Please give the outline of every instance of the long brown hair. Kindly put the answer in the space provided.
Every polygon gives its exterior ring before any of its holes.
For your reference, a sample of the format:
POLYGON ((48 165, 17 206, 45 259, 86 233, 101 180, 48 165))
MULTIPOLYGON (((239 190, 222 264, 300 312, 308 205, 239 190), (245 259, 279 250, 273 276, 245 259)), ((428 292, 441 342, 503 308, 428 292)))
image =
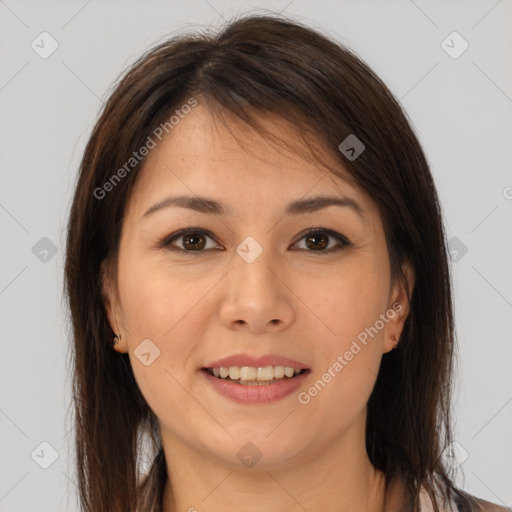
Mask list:
POLYGON ((352 181, 371 195, 383 219, 393 279, 404 279, 401 263, 409 262, 415 271, 415 284, 410 300, 411 308, 402 333, 399 348, 384 356, 377 381, 368 403, 366 446, 371 463, 385 473, 386 479, 401 478, 419 508, 419 491, 423 485, 439 510, 437 496, 458 501, 460 511, 479 510, 474 498, 455 487, 453 475, 443 461, 442 453, 451 443, 451 396, 455 349, 450 272, 441 210, 431 172, 419 142, 399 103, 379 78, 352 51, 301 24, 274 14, 236 18, 219 32, 176 36, 146 52, 121 78, 105 104, 86 147, 80 167, 68 223, 65 283, 73 329, 72 360, 77 472, 81 506, 83 511, 159 511, 167 477, 165 459, 159 436, 157 419, 138 389, 127 354, 119 354, 111 349, 112 332, 105 311, 101 283, 102 264, 116 261, 125 207, 143 161, 127 168, 126 163, 173 112, 192 98, 209 106, 220 117, 227 111, 269 137, 257 119, 258 115, 274 114, 302 129, 306 146, 309 136, 315 137, 344 167, 352 181), (352 133, 365 144, 365 149, 355 161, 345 157, 337 146, 352 133), (140 459, 142 434, 151 440, 154 457, 148 476, 142 476, 140 459))

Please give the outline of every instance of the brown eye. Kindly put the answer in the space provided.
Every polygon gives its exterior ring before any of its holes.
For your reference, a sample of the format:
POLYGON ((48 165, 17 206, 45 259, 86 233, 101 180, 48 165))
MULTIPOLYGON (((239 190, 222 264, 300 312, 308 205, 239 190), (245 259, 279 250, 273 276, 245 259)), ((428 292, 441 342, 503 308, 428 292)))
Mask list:
POLYGON ((340 250, 345 247, 352 245, 348 239, 339 233, 329 230, 315 228, 308 231, 299 241, 305 240, 305 248, 299 248, 308 252, 316 252, 320 254, 326 254, 340 250), (330 239, 336 239, 339 243, 328 249, 330 239))
POLYGON ((307 235, 305 238, 306 240, 306 245, 313 250, 324 249, 329 245, 329 236, 323 233, 307 235))
POLYGON ((190 235, 186 235, 182 237, 184 247, 188 249, 199 250, 204 248, 205 244, 203 235, 192 234, 190 235))
POLYGON ((193 230, 190 229, 186 230, 182 230, 164 239, 158 246, 171 250, 180 250, 183 252, 205 252, 210 249, 214 249, 218 246, 214 241, 213 236, 204 230, 193 230), (208 239, 213 240, 208 247, 208 239), (175 241, 181 242, 178 245, 175 241))
MULTIPOLYGON (((207 231, 199 229, 184 229, 167 237, 159 243, 159 247, 174 251, 179 251, 187 253, 195 253, 206 252, 211 249, 218 249, 222 250, 215 242, 213 235, 207 231), (208 247, 208 239, 212 240, 208 247)), ((307 231, 296 244, 305 239, 305 246, 298 249, 311 253, 315 252, 319 254, 327 254, 338 251, 353 244, 343 235, 331 230, 315 228, 307 231), (328 248, 332 240, 339 241, 332 247, 328 248)))

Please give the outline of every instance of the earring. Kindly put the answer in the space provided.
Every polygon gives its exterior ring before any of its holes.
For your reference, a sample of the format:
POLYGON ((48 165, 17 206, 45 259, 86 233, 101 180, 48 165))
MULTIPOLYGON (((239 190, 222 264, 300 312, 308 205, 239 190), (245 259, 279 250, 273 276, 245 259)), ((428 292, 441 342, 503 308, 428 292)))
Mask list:
MULTIPOLYGON (((112 348, 113 348, 120 342, 121 338, 121 334, 115 334, 113 338, 112 348)), ((117 324, 117 320, 115 314, 115 308, 114 311, 114 320, 116 328, 116 331, 120 332, 117 324)))
POLYGON ((395 343, 393 347, 393 350, 396 349, 399 343, 399 340, 394 334, 391 338, 391 339, 396 342, 395 343))

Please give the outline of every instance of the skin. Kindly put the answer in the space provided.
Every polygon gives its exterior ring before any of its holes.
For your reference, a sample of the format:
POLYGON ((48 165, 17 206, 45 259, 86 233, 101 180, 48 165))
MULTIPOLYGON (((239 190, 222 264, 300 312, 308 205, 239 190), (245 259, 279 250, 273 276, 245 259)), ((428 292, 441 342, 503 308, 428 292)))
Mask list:
MULTIPOLYGON (((399 510, 404 494, 400 483, 393 483, 386 497, 384 475, 370 464, 365 448, 366 405, 377 377, 382 356, 394 347, 393 335, 399 338, 410 309, 404 284, 391 282, 389 259, 381 219, 372 199, 311 160, 273 145, 226 113, 226 117, 243 148, 200 102, 148 155, 125 211, 117 270, 117 283, 107 272, 104 282, 107 315, 114 332, 122 333, 116 351, 129 354, 136 382, 159 421, 172 491, 168 481, 163 500, 164 512, 191 511, 227 512, 234 511, 261 512, 399 510), (273 403, 239 404, 219 394, 198 370, 216 359, 243 352, 253 355, 278 354, 307 364, 312 370, 301 390, 306 390, 349 348, 359 333, 373 324, 397 302, 403 306, 350 362, 306 405, 299 404, 296 392, 273 403), (210 197, 225 203, 233 215, 210 215, 176 207, 164 208, 144 218, 143 213, 165 197, 179 194, 210 197), (357 201, 366 213, 363 219, 347 207, 331 206, 315 212, 284 216, 284 208, 289 202, 317 195, 343 195, 357 201), (185 253, 183 236, 172 241, 177 251, 158 247, 159 241, 186 226, 210 230, 216 239, 202 235, 203 250, 185 253), (345 247, 334 237, 328 238, 329 248, 337 246, 341 249, 326 255, 302 233, 309 228, 326 228, 346 236, 353 245, 345 247), (250 265, 236 253, 236 247, 251 235, 264 250, 250 265), (147 367, 133 353, 147 337, 160 349, 160 355, 147 367), (236 455, 248 441, 255 445, 263 457, 248 469, 236 455)), ((298 141, 296 129, 270 116, 265 121, 267 128, 292 141, 298 141)), ((412 270, 405 265, 409 289, 415 284, 412 270)), ((342 171, 341 163, 330 160, 342 171)))

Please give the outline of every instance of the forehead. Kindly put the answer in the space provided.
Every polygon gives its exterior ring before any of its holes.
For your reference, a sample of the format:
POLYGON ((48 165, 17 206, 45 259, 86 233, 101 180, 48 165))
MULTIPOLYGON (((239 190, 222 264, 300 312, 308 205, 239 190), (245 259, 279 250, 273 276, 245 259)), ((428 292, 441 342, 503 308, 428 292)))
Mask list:
POLYGON ((223 197, 225 203, 252 204, 259 202, 261 206, 276 202, 289 202, 301 197, 328 193, 349 196, 366 206, 364 210, 372 209, 371 201, 360 188, 344 180, 350 176, 337 159, 315 137, 307 139, 327 164, 336 168, 342 177, 336 176, 318 162, 304 143, 300 130, 277 116, 259 116, 257 120, 270 135, 265 136, 227 112, 220 119, 206 107, 199 103, 164 135, 146 157, 138 176, 131 202, 138 213, 169 193, 177 191, 189 195, 223 197), (286 146, 279 145, 278 140, 283 140, 286 146))

